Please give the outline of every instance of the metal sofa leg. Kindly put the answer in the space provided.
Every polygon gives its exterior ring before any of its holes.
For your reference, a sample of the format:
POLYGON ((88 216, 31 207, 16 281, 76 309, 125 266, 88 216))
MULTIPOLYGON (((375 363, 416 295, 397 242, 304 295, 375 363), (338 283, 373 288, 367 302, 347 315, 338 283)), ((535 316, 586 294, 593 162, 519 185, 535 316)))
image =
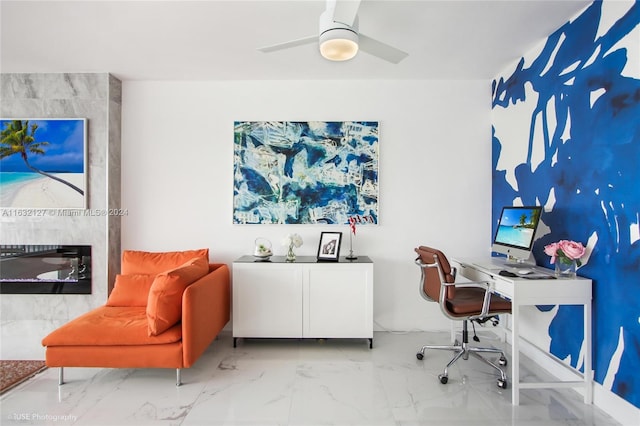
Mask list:
POLYGON ((64 383, 64 369, 65 368, 61 367, 59 369, 58 381, 58 385, 63 385, 64 383))
POLYGON ((182 383, 181 378, 181 370, 182 369, 178 368, 176 370, 176 385, 177 387, 181 386, 182 383))

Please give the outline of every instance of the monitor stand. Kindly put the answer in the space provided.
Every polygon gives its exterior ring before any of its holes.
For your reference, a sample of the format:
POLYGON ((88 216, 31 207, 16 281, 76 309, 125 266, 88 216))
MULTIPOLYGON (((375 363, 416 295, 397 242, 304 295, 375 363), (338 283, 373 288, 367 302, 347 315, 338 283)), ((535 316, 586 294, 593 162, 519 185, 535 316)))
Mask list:
POLYGON ((477 266, 487 269, 494 270, 498 270, 506 268, 528 268, 535 267, 536 263, 534 258, 532 254, 530 254, 528 259, 519 259, 511 256, 505 257, 491 257, 490 261, 478 263, 477 266))
POLYGON ((511 256, 507 256, 503 262, 504 266, 517 268, 537 266, 536 265, 535 259, 530 252, 528 259, 524 259, 516 258, 511 256))

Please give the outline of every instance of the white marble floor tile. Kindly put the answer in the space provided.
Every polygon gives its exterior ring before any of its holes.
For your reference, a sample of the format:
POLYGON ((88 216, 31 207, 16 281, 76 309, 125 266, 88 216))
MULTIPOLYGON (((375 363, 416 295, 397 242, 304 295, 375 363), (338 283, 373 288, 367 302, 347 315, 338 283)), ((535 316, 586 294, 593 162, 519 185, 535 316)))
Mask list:
MULTIPOLYGON (((449 352, 430 350, 422 361, 416 360, 416 352, 424 344, 442 344, 448 340, 448 333, 412 333, 400 334, 376 332, 372 350, 364 339, 344 340, 285 340, 244 339, 233 349, 231 336, 226 332, 215 341, 193 367, 182 371, 183 386, 175 387, 175 369, 117 369, 65 368, 66 385, 57 386, 57 369, 49 369, 0 397, 1 425, 243 425, 450 425, 505 426, 510 425, 613 426, 618 424, 595 406, 582 404, 582 397, 572 390, 528 390, 521 393, 521 406, 512 407, 510 389, 502 390, 496 386, 497 377, 490 367, 473 358, 459 362, 449 370, 449 384, 441 385, 437 377, 451 357, 449 352)), ((523 364, 521 368, 523 375, 535 374, 523 364)), ((494 340, 481 343, 497 346, 505 344, 494 340)))
POLYGON ((287 424, 291 405, 292 390, 295 377, 296 365, 286 362, 273 359, 256 360, 234 355, 222 360, 211 380, 197 399, 185 420, 185 425, 218 424, 268 424, 287 424))
POLYGON ((379 374, 371 362, 350 361, 350 360, 326 362, 316 360, 304 363, 298 367, 294 389, 289 420, 290 424, 328 425, 332 424, 367 425, 382 425, 395 424, 390 408, 379 374))

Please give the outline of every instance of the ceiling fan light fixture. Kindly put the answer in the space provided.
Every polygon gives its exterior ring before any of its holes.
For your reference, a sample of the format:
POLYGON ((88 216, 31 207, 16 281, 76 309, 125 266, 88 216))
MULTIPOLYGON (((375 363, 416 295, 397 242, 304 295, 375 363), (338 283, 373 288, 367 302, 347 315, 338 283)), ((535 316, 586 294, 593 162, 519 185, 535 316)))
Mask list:
POLYGON ((351 30, 340 28, 326 30, 320 35, 319 42, 321 55, 326 59, 333 61, 345 61, 353 58, 358 53, 358 34, 351 30))

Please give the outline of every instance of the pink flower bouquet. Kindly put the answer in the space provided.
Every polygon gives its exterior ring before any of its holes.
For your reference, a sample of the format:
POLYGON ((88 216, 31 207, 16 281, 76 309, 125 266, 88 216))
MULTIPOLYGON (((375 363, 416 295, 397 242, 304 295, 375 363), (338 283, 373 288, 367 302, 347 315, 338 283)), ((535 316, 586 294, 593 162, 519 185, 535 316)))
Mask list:
POLYGON ((582 265, 581 258, 585 253, 585 247, 579 242, 566 240, 562 240, 545 246, 544 251, 547 255, 551 256, 551 264, 555 264, 556 258, 560 263, 569 264, 574 260, 579 268, 582 265))

